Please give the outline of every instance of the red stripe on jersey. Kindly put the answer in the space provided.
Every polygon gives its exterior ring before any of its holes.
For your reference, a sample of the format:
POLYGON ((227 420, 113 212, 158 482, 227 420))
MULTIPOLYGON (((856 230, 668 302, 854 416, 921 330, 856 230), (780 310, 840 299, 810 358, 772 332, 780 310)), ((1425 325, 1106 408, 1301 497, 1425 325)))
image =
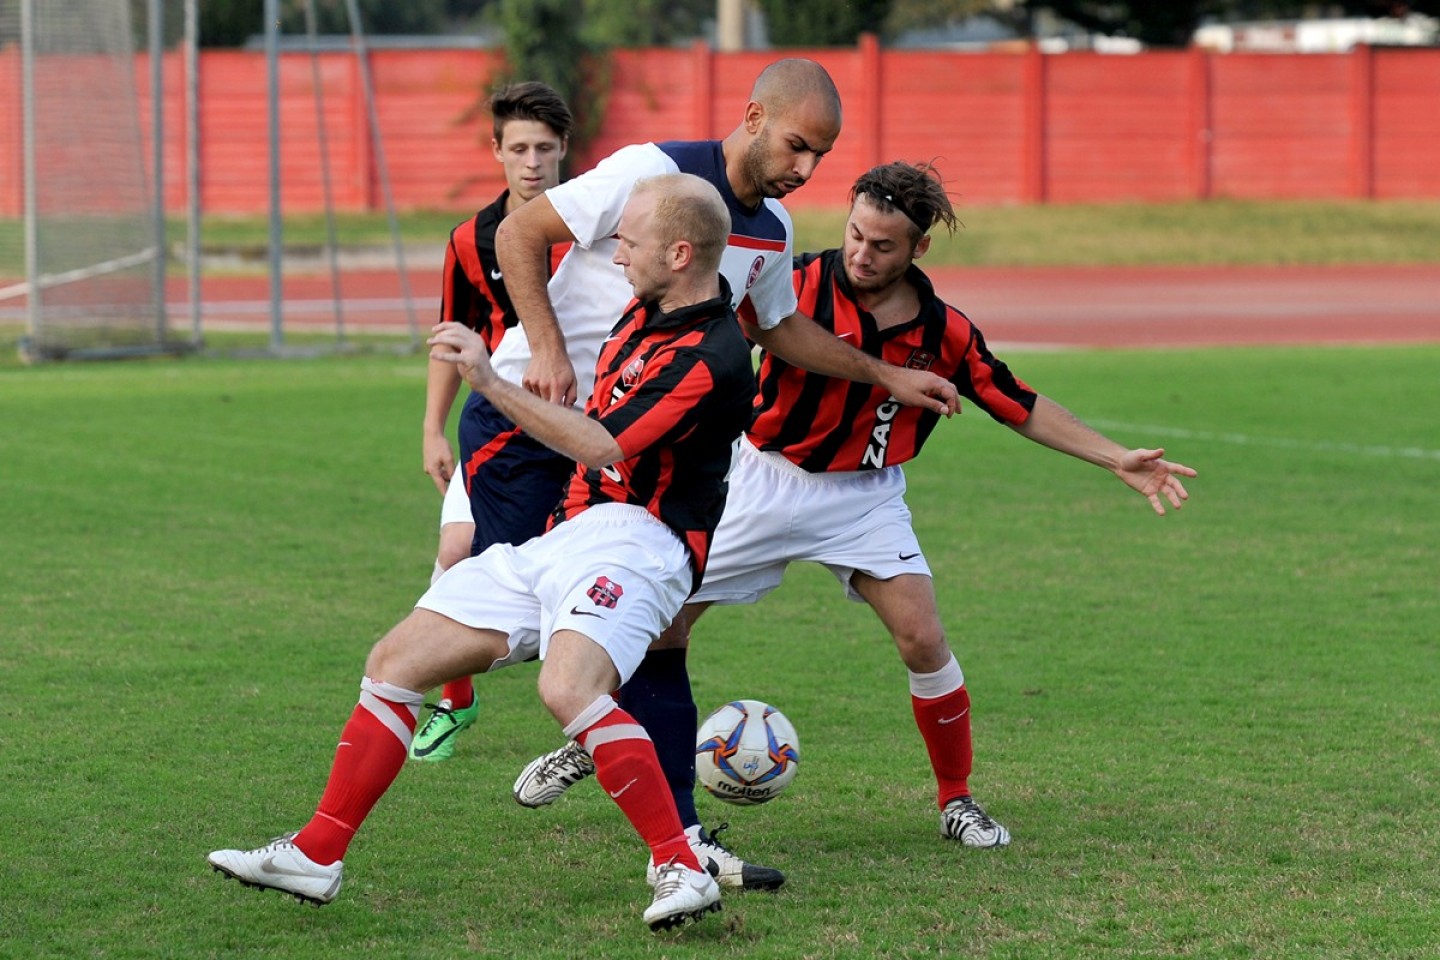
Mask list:
POLYGON ((462 323, 479 333, 489 350, 493 351, 502 338, 507 327, 507 317, 498 297, 492 289, 488 271, 480 256, 476 235, 480 213, 453 229, 447 249, 443 271, 441 321, 462 323))
POLYGON ((510 429, 499 433, 483 446, 474 452, 464 466, 466 492, 470 493, 471 481, 473 477, 485 463, 494 457, 512 440, 520 434, 521 430, 517 425, 510 429))
MULTIPOLYGON (((763 358, 750 438, 759 449, 778 452, 810 472, 877 469, 905 462, 917 454, 938 421, 938 414, 900 404, 878 387, 810 373, 768 354, 763 358)), ((982 335, 961 312, 941 302, 919 268, 912 268, 908 278, 919 294, 920 311, 912 322, 880 330, 873 317, 859 306, 845 278, 840 250, 802 257, 793 275, 801 312, 856 348, 898 366, 920 366, 952 381, 960 393, 1000 422, 1013 424, 1025 421, 1034 402, 1034 393, 986 349, 982 335)))
POLYGON ((775 240, 757 237, 745 236, 731 233, 727 245, 748 249, 766 250, 776 252, 784 252, 787 246, 785 240, 775 240))
POLYGON ((633 303, 602 346, 593 390, 585 413, 606 427, 625 456, 602 469, 578 466, 552 522, 560 522, 600 503, 615 502, 640 505, 666 525, 690 548, 692 570, 697 586, 724 500, 732 444, 748 421, 754 383, 749 349, 729 304, 729 290, 720 297, 667 314, 651 313, 655 305, 633 303))

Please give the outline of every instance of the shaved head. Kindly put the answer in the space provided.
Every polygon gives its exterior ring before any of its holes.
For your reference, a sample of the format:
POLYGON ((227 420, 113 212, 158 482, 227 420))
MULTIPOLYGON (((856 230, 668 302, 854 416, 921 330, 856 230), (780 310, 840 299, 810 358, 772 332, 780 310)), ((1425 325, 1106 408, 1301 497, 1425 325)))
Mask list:
POLYGON ((786 58, 775 62, 766 67, 757 78, 749 98, 773 114, 784 115, 799 105, 813 103, 822 107, 832 115, 838 128, 842 103, 837 88, 827 71, 816 61, 800 58, 786 58))

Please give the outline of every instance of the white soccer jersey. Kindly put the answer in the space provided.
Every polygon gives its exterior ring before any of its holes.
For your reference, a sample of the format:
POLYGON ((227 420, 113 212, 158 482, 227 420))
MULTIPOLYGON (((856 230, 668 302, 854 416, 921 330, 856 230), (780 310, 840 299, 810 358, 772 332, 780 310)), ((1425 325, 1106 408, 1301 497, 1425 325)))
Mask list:
MULTIPOLYGON (((731 214, 732 229, 720 268, 729 283, 737 313, 748 322, 769 330, 795 311, 797 303, 791 278, 793 229, 789 215, 778 201, 767 198, 754 210, 744 208, 735 197, 726 177, 720 141, 646 143, 625 147, 600 162, 594 169, 547 191, 546 195, 577 241, 549 281, 549 292, 577 379, 577 396, 581 403, 590 394, 600 346, 634 295, 620 267, 612 263, 620 214, 634 184, 644 178, 680 171, 701 176, 717 187, 731 214)), ((505 335, 492 360, 499 376, 518 384, 532 357, 523 323, 505 335)))

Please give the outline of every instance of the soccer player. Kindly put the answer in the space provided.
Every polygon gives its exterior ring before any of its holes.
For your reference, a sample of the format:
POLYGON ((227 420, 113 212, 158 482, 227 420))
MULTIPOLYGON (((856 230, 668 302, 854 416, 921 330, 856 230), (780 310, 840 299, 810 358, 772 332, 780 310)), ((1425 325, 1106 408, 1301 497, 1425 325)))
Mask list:
MULTIPOLYGON (((715 185, 729 208, 733 228, 721 263, 737 312, 770 350, 828 374, 882 384, 888 396, 948 414, 958 402, 952 385, 933 373, 892 365, 853 349, 797 313, 791 277, 792 221, 778 200, 804 185, 839 136, 842 110, 836 85, 821 65, 806 59, 781 59, 759 74, 739 124, 723 141, 645 143, 622 148, 589 171, 551 190, 507 217, 497 230, 497 251, 520 326, 508 333, 496 351, 493 364, 500 375, 555 403, 568 404, 589 390, 576 371, 589 371, 612 318, 628 295, 624 277, 611 263, 616 220, 632 186, 643 177, 679 171, 698 175, 715 185), (547 284, 547 249, 567 241, 574 244, 547 284)), ((622 693, 622 704, 646 725, 666 768, 685 779, 674 788, 682 820, 706 866, 714 866, 723 886, 772 888, 784 882, 781 872, 745 863, 703 831, 693 801, 693 716, 687 734, 647 722, 648 712, 658 706, 694 709, 683 653, 652 657, 622 693)), ((471 483, 504 492, 523 484, 538 502, 549 481, 534 468, 486 461, 469 477, 471 483)), ((497 411, 491 419, 494 440, 475 439, 477 450, 505 447, 515 435, 513 426, 497 411)))
MULTIPOLYGON (((507 187, 494 201, 450 232, 442 275, 441 322, 459 322, 475 330, 491 352, 517 321, 495 253, 495 231, 502 219, 558 183, 574 119, 563 98, 545 83, 527 82, 508 85, 491 95, 492 152, 504 171, 507 187)), ((459 426, 462 470, 456 470, 456 459, 444 430, 462 379, 454 364, 433 358, 428 365, 423 437, 423 466, 443 496, 439 542, 432 583, 450 566, 494 543, 519 543, 541 532, 543 520, 554 501, 526 504, 524 486, 506 490, 509 499, 497 500, 483 484, 471 491, 465 479, 475 462, 490 455, 474 442, 475 435, 486 435, 485 416, 488 410, 473 392, 464 403, 459 426)), ((480 709, 469 676, 447 682, 430 716, 411 742, 411 759, 435 761, 448 758, 454 751, 454 735, 474 723, 480 709)), ((525 452, 536 457, 557 476, 568 476, 571 463, 524 436, 498 455, 511 458, 525 452)), ((563 247, 552 250, 552 261, 563 253, 563 247)))
POLYGON ((498 544, 451 567, 369 654, 357 706, 341 734, 328 784, 312 818, 302 829, 254 850, 218 850, 207 858, 214 868, 249 885, 278 889, 321 905, 334 899, 341 887, 344 855, 357 829, 403 767, 425 689, 456 676, 493 670, 540 655, 539 697, 568 735, 585 744, 607 791, 646 843, 659 870, 653 900, 643 916, 652 929, 670 927, 719 908, 720 888, 691 851, 649 737, 611 697, 699 582, 724 501, 732 446, 747 424, 754 385, 751 357, 718 266, 731 227, 725 204, 713 186, 694 176, 673 173, 638 182, 622 212, 614 258, 636 294, 602 347, 585 413, 547 402, 497 375, 479 334, 456 323, 436 324, 430 356, 456 365, 470 385, 527 432, 579 462, 547 532, 518 546, 498 544))
MULTIPOLYGON (((945 637, 930 574, 903 498, 906 478, 900 465, 917 455, 939 419, 934 411, 899 405, 884 389, 807 372, 771 353, 762 359, 752 421, 732 467, 730 493, 702 585, 685 608, 684 616, 656 645, 684 650, 688 628, 710 604, 754 603, 779 585, 788 563, 806 560, 822 563, 838 578, 850 598, 868 603, 890 633, 908 670, 912 709, 935 774, 942 835, 972 848, 1008 845, 1010 831, 990 818, 971 795, 971 704, 963 672, 945 637)), ((828 331, 880 359, 938 373, 993 418, 1034 442, 1102 467, 1143 496, 1163 516, 1165 500, 1178 510, 1188 495, 1181 478, 1197 475, 1191 468, 1164 460, 1162 449, 1127 449, 1090 428, 1054 401, 1033 391, 988 350, 982 334, 963 313, 941 301, 915 261, 924 255, 937 222, 953 230, 956 220, 949 198, 931 167, 892 162, 869 170, 852 187, 843 248, 798 257, 793 274, 800 309, 828 331)), ((526 805, 551 802, 591 768, 583 750, 572 742, 528 765, 516 785, 516 799, 526 805)), ((659 718, 694 739, 693 705, 659 718)))

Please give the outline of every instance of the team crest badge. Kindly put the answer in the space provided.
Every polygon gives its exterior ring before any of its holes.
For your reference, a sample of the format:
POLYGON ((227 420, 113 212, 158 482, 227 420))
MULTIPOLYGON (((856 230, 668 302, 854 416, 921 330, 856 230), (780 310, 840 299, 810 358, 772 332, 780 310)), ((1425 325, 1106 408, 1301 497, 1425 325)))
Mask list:
POLYGON ((588 589, 587 594, 596 605, 610 609, 614 609, 624 592, 622 586, 605 576, 599 576, 592 587, 588 589))
POLYGON ((621 381, 624 387, 632 387, 639 381, 644 365, 644 359, 638 356, 628 364, 623 370, 621 376, 621 381))
POLYGON ((764 264, 764 260, 763 256, 757 256, 753 262, 748 274, 746 282, 746 290, 750 289, 759 277, 762 271, 764 264))
POLYGON ((908 359, 905 364, 905 367, 918 370, 929 370, 934 363, 936 359, 935 355, 923 350, 917 349, 912 351, 908 359))

